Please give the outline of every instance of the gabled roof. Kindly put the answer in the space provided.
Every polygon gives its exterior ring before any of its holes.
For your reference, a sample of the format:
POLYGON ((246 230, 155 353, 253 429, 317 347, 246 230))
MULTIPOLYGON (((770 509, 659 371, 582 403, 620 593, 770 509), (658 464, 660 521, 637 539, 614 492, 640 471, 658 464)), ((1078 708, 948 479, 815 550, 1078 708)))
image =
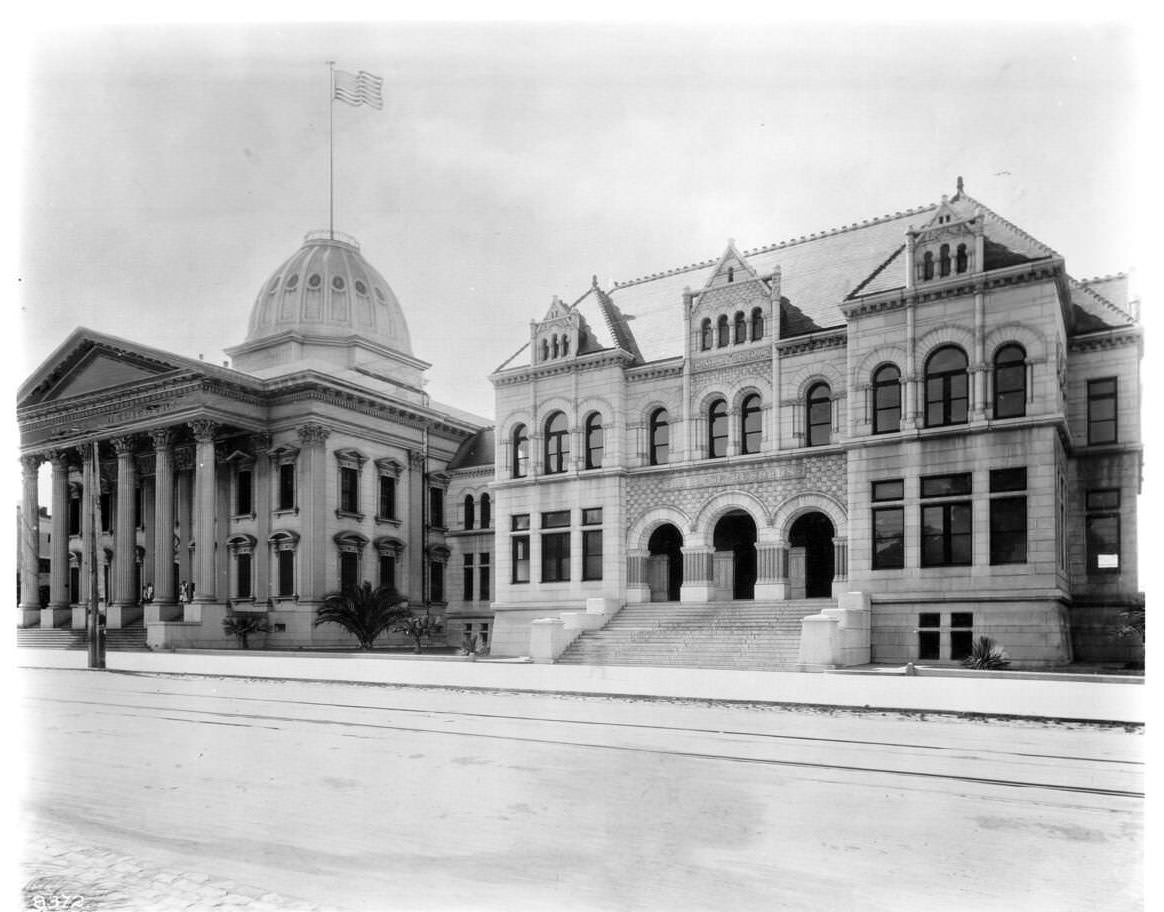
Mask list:
POLYGON ((153 379, 191 375, 205 376, 257 390, 261 387, 261 382, 245 373, 80 327, 49 355, 16 392, 18 407, 77 396, 153 379))

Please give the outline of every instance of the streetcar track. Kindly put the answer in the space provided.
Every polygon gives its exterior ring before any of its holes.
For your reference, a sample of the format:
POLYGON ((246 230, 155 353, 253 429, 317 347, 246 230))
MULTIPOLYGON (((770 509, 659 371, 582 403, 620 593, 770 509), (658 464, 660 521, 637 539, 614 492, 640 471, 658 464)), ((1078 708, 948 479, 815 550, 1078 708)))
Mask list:
MULTIPOLYGON (((661 756, 830 771, 876 774, 1000 787, 1053 791, 1109 797, 1145 798, 1144 792, 1127 790, 961 775, 949 773, 894 769, 815 761, 762 758, 627 745, 619 745, 483 732, 450 731, 442 728, 428 728, 381 723, 308 718, 291 716, 251 715, 192 709, 187 713, 273 722, 299 723, 423 734, 433 734, 530 744, 584 748, 661 756)), ((156 711, 157 707, 94 701, 66 700, 54 698, 34 698, 48 701, 96 705, 101 707, 97 714, 137 717, 134 713, 115 713, 113 709, 156 711)), ((207 724, 208 720, 194 718, 162 717, 169 721, 180 721, 190 724, 207 724)), ((216 723, 242 727, 271 727, 255 726, 251 723, 216 723)))
MULTIPOLYGON (((276 698, 224 696, 136 690, 128 693, 160 698, 170 695, 185 699, 217 700, 340 709, 363 710, 506 721, 533 722, 685 733, 748 737, 811 743, 894 748, 949 753, 959 749, 946 746, 900 742, 838 738, 714 728, 705 728, 604 720, 566 719, 547 716, 536 716, 403 707, 396 707, 276 698)), ((980 753, 1003 757, 1008 756, 1050 760, 1062 760, 1144 767, 1144 761, 987 749, 980 749, 980 753)), ((101 701, 46 697, 27 698, 45 702, 80 703, 92 705, 108 705, 101 701)), ((122 706, 143 709, 160 709, 164 708, 139 704, 117 703, 122 706)))

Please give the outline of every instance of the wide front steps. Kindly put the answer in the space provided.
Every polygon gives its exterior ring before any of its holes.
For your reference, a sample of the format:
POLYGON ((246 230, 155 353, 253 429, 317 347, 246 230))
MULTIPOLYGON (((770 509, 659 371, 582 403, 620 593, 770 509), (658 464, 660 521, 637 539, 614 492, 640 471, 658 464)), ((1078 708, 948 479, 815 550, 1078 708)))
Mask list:
POLYGON ((670 602, 626 605, 603 629, 583 633, 558 659, 559 664, 668 666, 752 670, 790 669, 797 664, 802 619, 837 604, 832 598, 765 602, 745 601, 693 604, 670 602))
MULTIPOLYGON (((87 636, 85 630, 76 630, 69 628, 41 628, 37 627, 21 628, 17 627, 17 645, 23 647, 83 650, 87 648, 87 636)), ((146 629, 144 625, 136 625, 124 628, 106 628, 105 633, 105 649, 122 650, 146 649, 146 629)))

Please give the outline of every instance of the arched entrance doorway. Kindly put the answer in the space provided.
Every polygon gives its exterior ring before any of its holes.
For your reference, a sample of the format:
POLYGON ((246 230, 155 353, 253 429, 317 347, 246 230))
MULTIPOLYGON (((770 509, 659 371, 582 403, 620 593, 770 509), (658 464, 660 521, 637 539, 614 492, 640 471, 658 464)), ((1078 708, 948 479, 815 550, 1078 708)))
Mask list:
POLYGON ((813 511, 800 516, 793 524, 789 532, 789 580, 792 598, 831 598, 835 566, 833 539, 836 532, 831 521, 824 513, 813 511))
POLYGON ((756 551, 755 547, 757 536, 756 524, 749 514, 741 510, 735 510, 722 517, 716 524, 713 535, 713 544, 716 554, 713 568, 715 589, 719 592, 730 592, 731 599, 753 599, 756 577, 756 551))
POLYGON ((679 601, 681 585, 683 581, 682 534, 673 524, 667 523, 656 528, 648 542, 647 580, 650 590, 650 601, 679 601))

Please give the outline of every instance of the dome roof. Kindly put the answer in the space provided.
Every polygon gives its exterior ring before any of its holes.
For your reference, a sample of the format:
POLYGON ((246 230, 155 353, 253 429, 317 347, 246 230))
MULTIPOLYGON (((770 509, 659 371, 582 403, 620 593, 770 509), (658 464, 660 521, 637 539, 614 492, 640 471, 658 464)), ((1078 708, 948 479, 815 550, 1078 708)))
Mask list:
POLYGON ((314 231, 307 234, 301 247, 274 272, 260 288, 251 312, 245 346, 291 331, 307 337, 342 338, 356 336, 411 357, 412 351, 408 327, 398 300, 383 276, 363 258, 356 239, 338 232, 314 231))

